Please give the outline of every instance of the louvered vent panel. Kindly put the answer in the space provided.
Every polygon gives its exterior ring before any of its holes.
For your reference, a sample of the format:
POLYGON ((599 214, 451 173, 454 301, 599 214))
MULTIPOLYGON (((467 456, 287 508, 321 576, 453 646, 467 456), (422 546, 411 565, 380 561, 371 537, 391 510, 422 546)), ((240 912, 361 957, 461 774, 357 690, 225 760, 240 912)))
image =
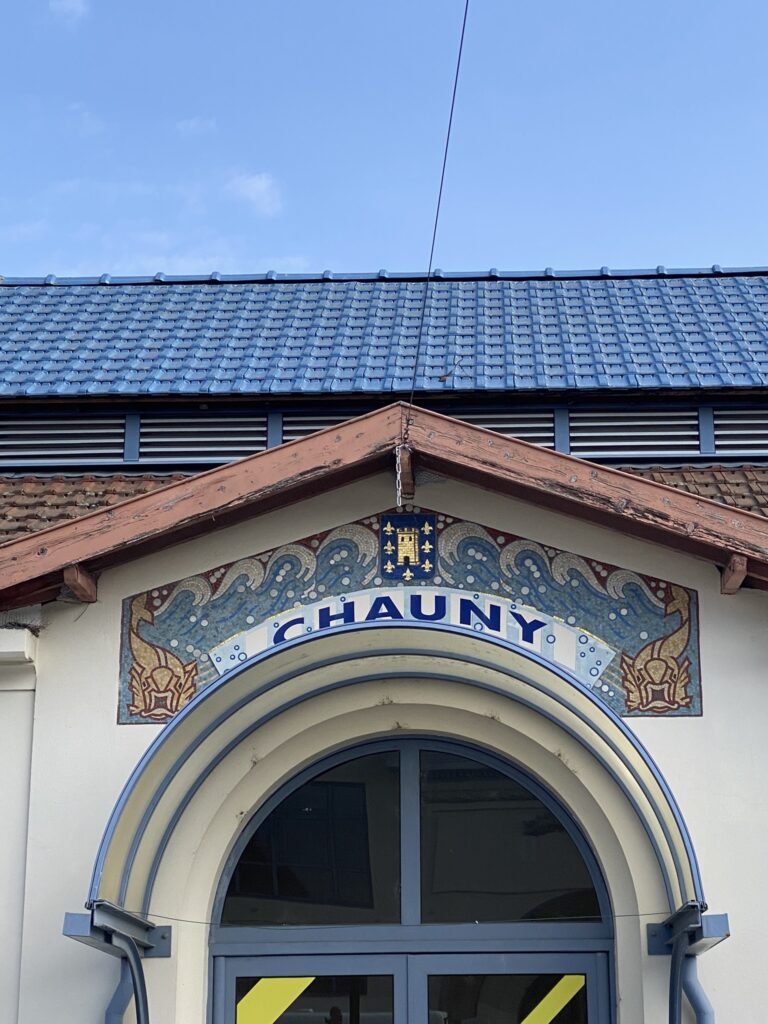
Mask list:
POLYGON ((768 453, 768 408, 761 409, 754 408, 750 409, 714 409, 714 420, 715 444, 717 453, 726 453, 738 451, 768 453))
POLYGON ((457 418, 474 425, 549 448, 553 448, 555 443, 554 428, 554 415, 553 411, 508 413, 503 411, 496 413, 475 413, 457 414, 457 418))
POLYGON ((145 463, 220 463, 233 460, 266 449, 267 423, 265 416, 249 417, 158 417, 142 416, 140 428, 140 460, 145 463))
POLYGON ((317 415, 283 414, 283 441, 287 442, 302 438, 317 431, 340 424, 352 416, 328 415, 317 415))
POLYGON ((572 411, 570 415, 570 449, 573 454, 599 456, 628 455, 699 454, 698 414, 696 410, 668 411, 595 411, 594 412, 572 411))
POLYGON ((12 465, 22 463, 27 466, 82 464, 122 461, 124 452, 124 418, 98 418, 37 419, 0 419, 0 465, 12 465))

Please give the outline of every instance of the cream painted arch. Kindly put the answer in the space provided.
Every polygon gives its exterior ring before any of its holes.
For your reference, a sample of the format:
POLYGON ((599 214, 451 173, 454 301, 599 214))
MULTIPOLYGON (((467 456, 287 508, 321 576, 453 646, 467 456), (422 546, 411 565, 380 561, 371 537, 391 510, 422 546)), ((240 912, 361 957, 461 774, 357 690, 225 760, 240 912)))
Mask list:
POLYGON ((214 873, 188 889, 211 901, 219 871, 243 824, 269 794, 308 764, 346 746, 400 731, 468 740, 519 765, 557 795, 587 835, 604 871, 616 914, 665 916, 689 900, 704 901, 695 854, 681 814, 656 765, 626 725, 581 684, 509 644, 485 636, 431 624, 405 626, 379 623, 338 629, 285 644, 252 660, 204 689, 158 737, 134 770, 114 809, 99 850, 88 901, 104 900, 133 912, 181 916, 165 905, 167 864, 189 863, 189 851, 196 850, 192 871, 210 854, 206 870, 214 873), (223 807, 231 817, 221 832, 223 807), (609 861, 625 866, 612 872, 609 861))

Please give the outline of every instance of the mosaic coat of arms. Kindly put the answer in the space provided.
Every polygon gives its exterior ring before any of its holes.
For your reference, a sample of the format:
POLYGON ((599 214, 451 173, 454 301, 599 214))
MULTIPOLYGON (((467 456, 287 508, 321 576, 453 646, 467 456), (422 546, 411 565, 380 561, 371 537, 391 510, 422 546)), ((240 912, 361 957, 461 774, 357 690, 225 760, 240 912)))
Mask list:
POLYGON ((576 555, 485 526, 416 508, 400 513, 393 510, 221 566, 128 598, 123 604, 119 723, 168 722, 201 688, 261 650, 315 631, 358 623, 400 620, 449 624, 496 636, 566 670, 618 713, 627 716, 701 715, 697 593, 681 586, 576 555))

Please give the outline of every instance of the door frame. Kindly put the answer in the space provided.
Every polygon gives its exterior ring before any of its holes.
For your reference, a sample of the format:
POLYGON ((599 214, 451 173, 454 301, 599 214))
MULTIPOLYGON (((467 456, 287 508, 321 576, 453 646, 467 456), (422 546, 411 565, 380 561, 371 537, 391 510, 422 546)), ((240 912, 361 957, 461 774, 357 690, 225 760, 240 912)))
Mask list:
POLYGON ((611 1021, 608 954, 604 953, 530 953, 475 952, 469 953, 403 953, 396 954, 336 954, 253 956, 214 956, 213 1024, 236 1024, 235 981, 239 976, 272 977, 349 975, 387 975, 393 977, 393 1024, 411 1024, 427 1021, 428 999, 428 979, 430 975, 489 974, 583 974, 586 978, 589 1024, 607 1024, 611 1021))

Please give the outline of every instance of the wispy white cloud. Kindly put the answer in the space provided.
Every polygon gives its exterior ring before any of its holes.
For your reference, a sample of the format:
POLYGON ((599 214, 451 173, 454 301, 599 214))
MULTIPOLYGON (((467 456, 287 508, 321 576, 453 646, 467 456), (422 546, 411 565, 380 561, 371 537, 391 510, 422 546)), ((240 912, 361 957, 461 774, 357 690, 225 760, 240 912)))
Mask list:
POLYGON ((88 0, 49 0, 49 11, 56 16, 60 17, 69 21, 76 21, 85 16, 89 10, 88 0))
POLYGON ((198 136, 210 134, 216 131, 217 124, 215 118, 208 118, 200 116, 196 116, 180 120, 175 123, 175 129, 181 136, 188 137, 198 136))
POLYGON ((277 215, 282 210, 282 200, 280 188, 273 176, 265 172, 253 174, 241 173, 232 175, 226 185, 226 190, 228 194, 235 198, 246 202, 258 215, 267 217, 277 215))

